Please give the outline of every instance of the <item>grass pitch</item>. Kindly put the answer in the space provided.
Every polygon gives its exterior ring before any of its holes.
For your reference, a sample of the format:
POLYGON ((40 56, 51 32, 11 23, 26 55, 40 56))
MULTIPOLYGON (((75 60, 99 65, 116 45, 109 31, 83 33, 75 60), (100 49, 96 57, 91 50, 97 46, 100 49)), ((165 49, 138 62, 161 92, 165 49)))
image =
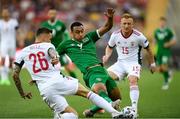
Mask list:
MULTIPOLYGON (((149 71, 145 70, 144 70, 141 75, 141 79, 139 81, 140 96, 139 103, 139 117, 142 118, 176 118, 180 117, 180 74, 179 70, 174 72, 174 77, 170 85, 169 89, 165 91, 160 89, 162 85, 163 81, 162 79, 163 79, 162 75, 156 73, 152 75, 149 71)), ((1 86, 0 84, 0 118, 53 118, 53 114, 51 110, 49 108, 42 100, 37 90, 35 85, 33 86, 29 86, 28 81, 30 78, 29 74, 24 69, 21 73, 22 84, 25 91, 29 91, 33 93, 33 97, 31 100, 25 99, 27 100, 21 99, 14 84, 11 77, 12 86, 1 86)), ((76 109, 79 114, 80 118, 81 118, 85 117, 82 115, 83 110, 91 106, 91 102, 86 99, 80 97, 74 96, 68 96, 67 99, 70 105, 76 109)), ((119 83, 118 84, 118 85, 121 91, 122 97, 122 101, 121 106, 123 107, 129 105, 130 105, 128 80, 126 80, 119 83)), ((103 114, 98 114, 94 116, 97 118, 110 118, 111 116, 107 113, 103 114)), ((80 80, 83 83, 81 74, 78 72, 80 80)))

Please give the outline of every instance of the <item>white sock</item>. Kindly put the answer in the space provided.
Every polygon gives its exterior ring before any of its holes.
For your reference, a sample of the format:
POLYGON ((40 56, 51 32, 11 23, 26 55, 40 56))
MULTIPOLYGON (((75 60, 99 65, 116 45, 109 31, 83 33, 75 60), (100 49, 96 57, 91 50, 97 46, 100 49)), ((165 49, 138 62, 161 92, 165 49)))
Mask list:
POLYGON ((73 113, 65 113, 61 114, 55 114, 54 119, 78 119, 78 116, 73 113))
POLYGON ((139 90, 138 85, 133 85, 135 86, 130 86, 130 96, 132 107, 136 109, 137 110, 138 101, 139 97, 139 90))
POLYGON ((109 103, 104 99, 98 95, 90 91, 87 96, 87 98, 93 102, 93 103, 99 107, 103 108, 104 109, 108 112, 112 114, 113 117, 118 115, 120 113, 118 111, 114 109, 110 103, 109 103))

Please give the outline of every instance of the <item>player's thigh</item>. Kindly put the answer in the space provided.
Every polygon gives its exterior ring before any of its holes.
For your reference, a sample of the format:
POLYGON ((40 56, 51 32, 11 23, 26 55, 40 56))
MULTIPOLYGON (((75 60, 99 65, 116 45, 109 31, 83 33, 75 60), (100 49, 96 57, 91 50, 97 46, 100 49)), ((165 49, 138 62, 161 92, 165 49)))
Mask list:
POLYGON ((133 76, 134 78, 134 76, 138 78, 139 80, 141 71, 141 65, 135 62, 128 62, 130 63, 126 63, 126 69, 128 76, 126 77, 130 78, 128 77, 133 76))
POLYGON ((47 91, 43 91, 45 92, 41 93, 41 95, 43 99, 50 108, 54 110, 54 112, 59 113, 64 112, 62 111, 66 111, 65 110, 69 105, 66 100, 64 96, 63 98, 63 96, 58 94, 59 93, 54 92, 52 92, 56 90, 51 90, 51 88, 47 91))
POLYGON ((59 89, 58 87, 57 89, 58 91, 62 93, 60 94, 67 95, 73 95, 77 93, 79 85, 78 83, 78 79, 73 78, 73 77, 68 76, 64 78, 64 82, 61 84, 63 88, 62 89, 59 84, 59 89))
POLYGON ((161 62, 160 69, 162 71, 167 71, 168 70, 168 66, 170 58, 168 55, 162 55, 161 60, 162 64, 161 62))
POLYGON ((117 77, 120 81, 121 80, 125 77, 125 70, 123 64, 119 62, 117 62, 111 66, 107 69, 109 74, 113 79, 117 79, 117 77))
POLYGON ((97 84, 104 84, 104 87, 106 85, 107 77, 106 75, 102 74, 93 74, 95 75, 91 75, 89 78, 89 85, 90 89, 94 90, 93 89, 93 87, 97 84))

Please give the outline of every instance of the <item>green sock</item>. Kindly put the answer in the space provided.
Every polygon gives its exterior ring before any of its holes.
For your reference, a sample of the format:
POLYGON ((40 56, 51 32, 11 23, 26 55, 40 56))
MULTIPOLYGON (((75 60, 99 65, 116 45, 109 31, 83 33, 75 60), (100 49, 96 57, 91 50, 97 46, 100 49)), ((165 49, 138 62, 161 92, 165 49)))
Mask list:
POLYGON ((168 71, 164 71, 166 72, 163 72, 164 79, 164 83, 167 84, 168 82, 169 75, 168 71))
MULTIPOLYGON (((100 90, 98 93, 98 95, 105 99, 106 101, 111 102, 113 101, 108 97, 108 94, 104 91, 100 90)), ((92 105, 94 106, 90 108, 91 111, 95 113, 99 110, 103 108, 99 108, 98 106, 94 105, 92 105)))
POLYGON ((76 74, 74 72, 70 71, 69 73, 71 77, 72 77, 76 78, 76 74))

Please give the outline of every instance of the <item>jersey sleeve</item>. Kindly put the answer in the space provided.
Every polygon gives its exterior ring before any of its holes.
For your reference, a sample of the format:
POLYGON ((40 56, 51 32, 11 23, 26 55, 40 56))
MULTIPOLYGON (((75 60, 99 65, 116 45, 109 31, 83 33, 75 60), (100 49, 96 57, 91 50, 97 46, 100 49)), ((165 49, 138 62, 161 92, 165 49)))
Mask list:
POLYGON ((141 35, 139 39, 139 42, 140 46, 144 47, 142 48, 147 48, 149 46, 149 42, 146 37, 142 34, 141 35))
POLYGON ((115 47, 116 43, 115 45, 115 39, 113 34, 112 34, 109 41, 108 42, 108 46, 111 48, 115 47))
POLYGON ((56 50, 58 53, 60 55, 65 53, 66 43, 66 41, 63 41, 63 42, 59 44, 56 50))
POLYGON ((100 39, 99 31, 97 30, 90 32, 86 34, 90 39, 92 39, 93 42, 95 42, 100 39))

